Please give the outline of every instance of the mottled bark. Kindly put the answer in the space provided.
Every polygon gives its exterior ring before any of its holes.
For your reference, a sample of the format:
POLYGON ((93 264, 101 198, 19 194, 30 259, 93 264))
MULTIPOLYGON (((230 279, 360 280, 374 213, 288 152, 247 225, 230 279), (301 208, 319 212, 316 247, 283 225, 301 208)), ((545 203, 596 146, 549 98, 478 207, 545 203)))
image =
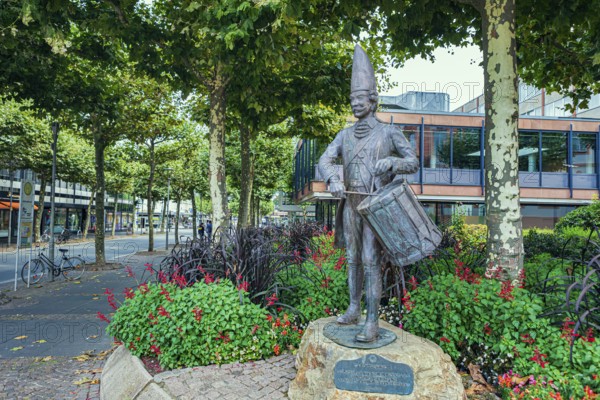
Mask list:
POLYGON ((250 210, 250 199, 253 188, 254 174, 254 159, 251 148, 252 144, 252 133, 244 126, 240 126, 241 160, 240 193, 240 199, 237 228, 240 229, 249 226, 250 210))
POLYGON ((195 197, 195 192, 192 188, 190 191, 192 206, 192 220, 193 238, 196 239, 197 237, 197 211, 195 197))
POLYGON ((104 159, 106 144, 102 134, 99 128, 95 128, 93 133, 95 154, 96 188, 96 200, 95 198, 96 207, 95 211, 96 217, 95 246, 96 264, 99 265, 105 264, 105 221, 104 217, 105 209, 104 203, 105 187, 105 182, 104 159))
POLYGON ((83 240, 87 239, 88 232, 90 227, 91 219, 92 206, 96 192, 93 190, 89 199, 88 204, 86 217, 82 234, 83 240))
POLYGON ((225 125, 226 109, 225 78, 223 75, 223 67, 221 63, 217 63, 214 69, 212 82, 209 97, 210 105, 209 150, 209 183, 212 206, 213 233, 219 231, 219 228, 226 229, 228 222, 227 216, 228 212, 226 185, 225 156, 225 125))
POLYGON ((34 241, 39 242, 42 231, 41 228, 42 218, 44 210, 45 196, 46 192, 47 178, 42 174, 40 177, 40 188, 38 198, 39 205, 38 206, 38 212, 34 214, 34 241))
POLYGON ((167 218, 168 220, 168 216, 166 214, 167 204, 167 200, 166 196, 163 200, 162 207, 161 216, 161 220, 159 230, 160 233, 164 233, 165 232, 166 222, 167 218))
POLYGON ((515 19, 515 0, 486 0, 483 12, 483 23, 484 87, 486 109, 485 114, 485 198, 488 232, 488 265, 487 274, 505 279, 516 280, 523 263, 522 227, 519 198, 518 159, 518 102, 516 62, 515 19))

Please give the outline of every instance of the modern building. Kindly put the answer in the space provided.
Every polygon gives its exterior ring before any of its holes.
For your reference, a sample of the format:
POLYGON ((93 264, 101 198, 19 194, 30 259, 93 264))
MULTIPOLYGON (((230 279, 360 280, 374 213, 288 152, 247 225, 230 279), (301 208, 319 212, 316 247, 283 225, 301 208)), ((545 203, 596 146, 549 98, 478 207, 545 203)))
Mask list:
MULTIPOLYGON (((75 233, 83 231, 92 192, 89 188, 79 184, 57 180, 55 186, 55 225, 59 225, 75 233)), ((7 243, 10 229, 10 243, 16 243, 17 235, 21 171, 16 171, 0 170, 0 243, 7 243)), ((113 223, 116 224, 116 230, 124 230, 134 219, 133 200, 127 197, 107 195, 105 197, 105 228, 111 231, 113 223), (115 214, 115 199, 117 204, 115 214)), ((50 183, 45 190, 44 207, 40 209, 39 203, 40 182, 38 178, 35 182, 35 210, 36 218, 42 217, 42 232, 49 223, 50 217, 51 196, 50 183)), ((92 205, 92 214, 90 224, 90 233, 96 230, 95 209, 92 205)))
MULTIPOLYGON (((437 224, 447 223, 459 207, 469 223, 485 223, 483 153, 484 121, 481 99, 472 101, 455 112, 429 111, 392 107, 382 104, 377 115, 380 120, 396 125, 402 130, 418 155, 421 167, 417 173, 405 177, 428 213, 437 224)), ((524 228, 537 227, 553 227, 559 218, 578 206, 588 204, 600 194, 599 147, 600 118, 591 118, 598 109, 582 110, 575 116, 522 115, 519 120, 519 175, 521 208, 524 228)), ((298 143, 295 162, 294 185, 294 197, 297 202, 314 202, 316 206, 316 218, 333 226, 337 200, 327 191, 316 166, 327 144, 311 140, 303 140, 298 143)), ((540 91, 525 100, 540 99, 539 107, 545 111, 556 110, 554 104, 557 100, 548 103, 549 98, 540 91)))

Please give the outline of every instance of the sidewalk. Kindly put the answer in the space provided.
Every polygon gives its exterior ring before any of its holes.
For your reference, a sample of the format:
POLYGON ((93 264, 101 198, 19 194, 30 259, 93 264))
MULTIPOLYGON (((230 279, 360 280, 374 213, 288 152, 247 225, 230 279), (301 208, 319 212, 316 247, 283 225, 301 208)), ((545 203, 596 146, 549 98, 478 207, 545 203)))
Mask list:
MULTIPOLYGON (((108 288, 112 289, 118 302, 123 300, 123 289, 138 284, 122 269, 105 271, 87 271, 81 281, 69 282, 60 277, 54 282, 43 281, 41 285, 20 288, 12 293, 12 284, 0 285, 0 291, 13 300, 5 304, 0 301, 0 371, 0 399, 100 399, 100 381, 102 370, 113 349, 112 338, 105 334, 106 324, 97 318, 97 311, 110 317, 111 310, 103 293, 108 288)), ((180 399, 286 399, 290 380, 295 376, 294 355, 286 354, 271 359, 249 363, 189 368, 161 373, 152 378, 173 398, 180 399)), ((123 264, 131 266, 139 278, 144 272, 146 263, 158 264, 165 256, 165 251, 149 256, 142 252, 123 260, 123 264)))
MULTIPOLYGON (((103 293, 107 287, 112 289, 120 302, 123 297, 123 289, 137 285, 133 278, 129 278, 123 269, 104 271, 87 271, 80 281, 70 282, 59 276, 55 282, 44 281, 39 285, 28 288, 24 286, 13 292, 11 284, 0 285, 0 291, 13 300, 0 306, 0 368, 3 372, 0 376, 0 399, 18 399, 33 398, 56 399, 99 399, 99 380, 102 367, 112 346, 112 339, 105 334, 106 324, 97 318, 97 311, 108 315, 113 311, 109 306, 103 293)), ((151 256, 130 256, 123 263, 130 265, 139 276, 143 273, 145 262, 156 263, 164 257, 164 252, 151 256)))

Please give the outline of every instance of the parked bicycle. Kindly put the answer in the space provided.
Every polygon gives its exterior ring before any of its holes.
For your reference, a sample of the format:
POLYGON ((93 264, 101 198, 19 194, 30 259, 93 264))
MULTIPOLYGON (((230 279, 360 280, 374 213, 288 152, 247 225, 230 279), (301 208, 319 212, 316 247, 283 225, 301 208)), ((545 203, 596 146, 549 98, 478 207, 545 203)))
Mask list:
MULTIPOLYGON (((54 226, 55 243, 59 244, 67 242, 71 236, 71 232, 67 229, 61 226, 54 226)), ((49 228, 46 228, 41 236, 41 242, 49 242, 50 238, 50 232, 49 228)))
POLYGON ((25 283, 34 284, 38 283, 43 278, 47 271, 57 278, 61 273, 68 280, 77 280, 81 278, 85 271, 85 262, 82 257, 77 256, 67 257, 68 249, 58 249, 62 254, 60 262, 58 265, 43 253, 46 249, 39 248, 37 257, 25 263, 22 268, 21 277, 25 283))

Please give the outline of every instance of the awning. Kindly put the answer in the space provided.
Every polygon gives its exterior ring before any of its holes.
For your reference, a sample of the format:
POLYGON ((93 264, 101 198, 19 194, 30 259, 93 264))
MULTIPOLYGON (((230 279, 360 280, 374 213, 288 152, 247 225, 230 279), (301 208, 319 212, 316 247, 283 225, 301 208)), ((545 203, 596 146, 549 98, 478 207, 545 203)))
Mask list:
MULTIPOLYGON (((0 201, 0 210, 6 210, 10 209, 10 201, 0 201)), ((12 206, 12 210, 18 210, 20 207, 20 203, 18 202, 13 201, 12 206)), ((34 203, 34 210, 38 210, 38 208, 34 203)))

